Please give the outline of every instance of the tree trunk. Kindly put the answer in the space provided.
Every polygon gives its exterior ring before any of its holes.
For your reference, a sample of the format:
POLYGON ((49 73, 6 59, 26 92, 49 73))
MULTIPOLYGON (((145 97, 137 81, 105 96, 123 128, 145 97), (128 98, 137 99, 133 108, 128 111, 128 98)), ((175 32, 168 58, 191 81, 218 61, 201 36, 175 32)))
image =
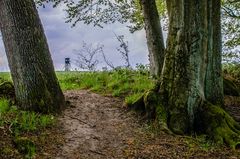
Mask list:
POLYGON ((167 92, 170 118, 169 122, 170 126, 174 131, 184 133, 193 127, 195 113, 202 101, 209 101, 215 104, 223 105, 223 84, 221 74, 221 39, 219 35, 220 25, 220 0, 202 0, 198 1, 186 0, 171 0, 169 6, 170 21, 169 34, 167 42, 167 45, 165 65, 163 73, 163 80, 161 89, 167 92))
POLYGON ((65 103, 64 97, 56 77, 46 38, 44 34, 44 31, 40 20, 33 0, 0 0, 0 18, 1 16, 0 26, 11 73, 14 84, 17 102, 19 107, 23 109, 46 113, 53 113, 61 111, 65 103))
POLYGON ((146 36, 149 53, 150 69, 151 76, 160 77, 161 72, 163 64, 164 58, 164 52, 165 48, 164 47, 164 43, 162 31, 161 27, 160 20, 157 9, 155 0, 140 0, 140 1, 142 7, 145 25, 146 36))
POLYGON ((167 41, 167 45, 161 79, 159 87, 155 87, 155 90, 151 90, 146 93, 138 100, 143 100, 147 114, 153 114, 158 124, 163 130, 168 128, 173 132, 177 134, 185 134, 194 132, 207 134, 216 141, 220 143, 225 143, 234 148, 239 146, 240 136, 240 126, 229 114, 224 111, 223 107, 223 82, 221 74, 221 37, 220 14, 221 0, 168 0, 167 4, 170 23, 169 24, 169 33, 167 41), (154 113, 151 112, 155 109, 154 113))

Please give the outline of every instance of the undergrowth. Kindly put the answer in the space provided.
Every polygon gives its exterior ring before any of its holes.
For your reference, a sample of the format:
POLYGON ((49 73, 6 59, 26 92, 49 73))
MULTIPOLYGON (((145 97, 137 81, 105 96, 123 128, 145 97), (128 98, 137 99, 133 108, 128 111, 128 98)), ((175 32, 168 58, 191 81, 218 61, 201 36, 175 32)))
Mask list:
POLYGON ((51 115, 44 115, 33 112, 25 111, 18 110, 16 106, 11 105, 11 102, 7 99, 2 98, 1 100, 0 98, 0 128, 1 130, 0 135, 5 136, 6 136, 6 140, 1 140, 0 143, 0 158, 5 158, 6 156, 10 156, 14 153, 15 153, 14 158, 17 155, 21 156, 22 155, 26 158, 33 158, 35 154, 37 149, 37 145, 39 144, 38 138, 40 137, 42 132, 47 128, 53 125, 55 121, 53 116, 51 115), (14 143, 11 145, 6 146, 5 145, 10 143, 14 143))
POLYGON ((223 67, 223 75, 226 77, 231 79, 234 83, 238 85, 239 89, 240 87, 240 64, 224 64, 223 67))
MULTIPOLYGON (((136 70, 120 69, 111 71, 95 72, 56 72, 62 90, 87 89, 101 94, 124 98, 126 104, 130 104, 137 100, 145 91, 154 87, 154 80, 149 77, 148 70, 142 67, 136 70)), ((3 145, 5 141, 0 141, 0 158, 11 153, 18 153, 24 154, 26 158, 32 158, 38 150, 38 137, 46 129, 54 124, 54 117, 50 115, 43 115, 32 112, 22 111, 18 110, 16 106, 12 106, 10 100, 3 98, 0 101, 0 135, 11 134, 9 139, 14 143, 12 147, 3 145)), ((214 146, 204 137, 195 136, 194 138, 190 137, 184 140, 188 146, 195 148, 200 146, 205 150, 211 150, 214 146)), ((224 74, 229 75, 239 80, 240 78, 240 71, 238 66, 234 65, 224 65, 224 74)), ((0 73, 0 82, 6 81, 11 81, 9 73, 0 73)), ((158 132, 155 126, 147 123, 147 129, 151 132, 158 132)))

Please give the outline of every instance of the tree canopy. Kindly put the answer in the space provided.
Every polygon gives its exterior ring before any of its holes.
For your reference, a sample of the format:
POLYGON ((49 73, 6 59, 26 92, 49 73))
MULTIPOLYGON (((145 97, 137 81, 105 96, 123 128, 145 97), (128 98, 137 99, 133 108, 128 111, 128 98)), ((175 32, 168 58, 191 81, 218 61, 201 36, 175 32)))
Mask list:
POLYGON ((240 1, 238 0, 223 0, 222 3, 222 24, 223 42, 224 42, 223 45, 224 50, 223 51, 224 55, 224 59, 225 61, 232 60, 232 62, 240 62, 240 47, 239 49, 240 43, 240 1))
MULTIPOLYGON (((104 25, 114 23, 116 22, 125 23, 130 30, 132 32, 143 29, 144 25, 143 13, 142 12, 142 7, 139 2, 139 0, 83 0, 85 1, 80 0, 76 1, 68 0, 34 0, 38 5, 43 6, 47 3, 51 3, 54 8, 62 4, 66 5, 66 14, 67 12, 66 22, 72 24, 72 26, 76 26, 78 22, 83 22, 86 24, 91 24, 102 28, 104 25)), ((239 61, 240 52, 238 47, 240 44, 240 0, 222 0, 222 5, 221 9, 222 15, 222 25, 223 41, 223 45, 224 61, 239 61)), ((156 3, 159 15, 164 22, 163 24, 163 28, 167 29, 168 18, 166 8, 166 0, 156 0, 156 3)))

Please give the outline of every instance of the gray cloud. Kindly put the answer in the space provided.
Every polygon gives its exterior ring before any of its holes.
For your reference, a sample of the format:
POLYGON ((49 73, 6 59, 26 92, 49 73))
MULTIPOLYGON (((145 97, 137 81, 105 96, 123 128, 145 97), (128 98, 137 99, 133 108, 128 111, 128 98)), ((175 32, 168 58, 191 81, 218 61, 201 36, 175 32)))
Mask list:
MULTIPOLYGON (((99 44, 97 43, 104 45, 104 51, 109 60, 113 62, 116 66, 122 64, 121 58, 116 49, 119 45, 119 44, 114 36, 114 32, 119 35, 124 35, 129 44, 130 54, 130 61, 133 66, 137 63, 148 64, 147 49, 145 35, 145 31, 139 31, 133 34, 130 34, 127 27, 121 24, 116 24, 108 25, 103 28, 98 28, 83 24, 79 23, 76 27, 72 28, 70 24, 65 24, 65 19, 64 6, 52 9, 51 6, 46 6, 46 8, 39 8, 39 14, 43 24, 48 41, 49 46, 56 70, 62 70, 64 65, 64 58, 69 57, 73 59, 75 58, 74 50, 80 49, 84 40, 86 43, 99 44)), ((4 48, 2 41, 0 41, 0 70, 4 71, 8 70, 6 58, 4 48)), ((101 64, 103 67, 104 63, 101 64)))

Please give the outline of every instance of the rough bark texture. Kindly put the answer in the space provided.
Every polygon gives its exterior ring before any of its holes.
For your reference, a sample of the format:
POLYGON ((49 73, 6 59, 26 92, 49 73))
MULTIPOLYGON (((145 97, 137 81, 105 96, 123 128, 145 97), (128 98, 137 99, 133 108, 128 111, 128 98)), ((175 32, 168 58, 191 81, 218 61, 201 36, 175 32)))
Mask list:
POLYGON ((161 72, 163 64, 164 58, 164 52, 165 48, 164 47, 164 43, 162 31, 160 23, 160 19, 158 13, 155 0, 140 0, 141 5, 142 7, 145 25, 146 36, 149 53, 150 69, 151 76, 160 77, 161 72))
POLYGON ((59 112, 65 104, 64 96, 61 90, 55 74, 53 65, 44 31, 40 20, 33 0, 0 0, 0 18, 1 16, 0 26, 7 55, 8 60, 15 89, 16 97, 19 106, 23 109, 28 110, 32 110, 40 112, 49 113, 59 112))
POLYGON ((220 33, 220 0, 202 0, 198 1, 186 0, 171 0, 168 5, 170 17, 170 24, 165 61, 165 65, 163 73, 163 80, 161 88, 168 95, 168 109, 170 114, 169 125, 174 131, 184 133, 192 129, 192 126, 194 122, 194 116, 199 105, 201 104, 202 100, 207 100, 215 104, 223 105, 223 86, 221 74, 221 41, 219 33, 220 33))
POLYGON ((142 103, 139 100, 143 100, 145 106, 145 110, 155 115, 156 120, 163 129, 169 128, 173 132, 177 134, 184 134, 194 132, 203 133, 207 134, 219 143, 225 143, 234 148, 239 146, 240 136, 240 126, 223 110, 223 80, 221 74, 221 43, 220 10, 221 0, 167 0, 167 5, 170 23, 169 24, 169 32, 166 51, 159 90, 152 90, 145 93, 144 97, 135 102, 142 103))

